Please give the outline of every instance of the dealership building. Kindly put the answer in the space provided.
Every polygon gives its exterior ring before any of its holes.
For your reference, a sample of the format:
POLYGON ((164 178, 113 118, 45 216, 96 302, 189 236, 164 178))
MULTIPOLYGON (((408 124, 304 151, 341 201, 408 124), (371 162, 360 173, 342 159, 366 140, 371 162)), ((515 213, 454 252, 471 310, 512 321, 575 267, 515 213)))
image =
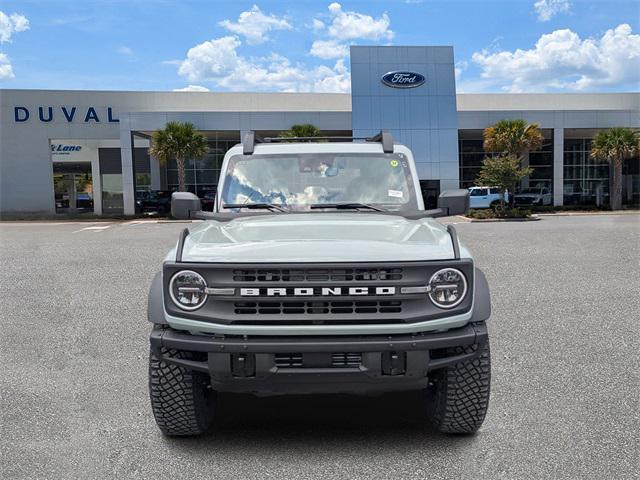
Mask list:
MULTIPOLYGON (((542 148, 524 159, 534 170, 522 185, 549 189, 555 205, 607 204, 610 176, 609 165, 589 158, 590 142, 599 130, 621 126, 640 129, 640 93, 574 94, 465 94, 456 92, 453 48, 448 46, 376 47, 352 46, 351 51, 351 94, 315 93, 251 93, 0 90, 0 214, 92 211, 97 214, 135 214, 137 198, 149 191, 176 189, 177 173, 175 162, 162 165, 147 153, 150 135, 170 121, 190 122, 209 139, 208 156, 188 162, 186 176, 188 187, 198 193, 215 190, 224 153, 240 141, 244 132, 252 130, 263 136, 273 136, 297 123, 312 123, 329 136, 370 136, 385 128, 413 151, 425 198, 434 199, 442 190, 472 186, 486 154, 482 148, 482 130, 501 119, 519 119, 538 124, 545 138, 542 148), (401 72, 399 86, 388 72, 401 72)), ((640 160, 632 159, 623 168, 623 204, 638 207, 640 195, 640 160)))

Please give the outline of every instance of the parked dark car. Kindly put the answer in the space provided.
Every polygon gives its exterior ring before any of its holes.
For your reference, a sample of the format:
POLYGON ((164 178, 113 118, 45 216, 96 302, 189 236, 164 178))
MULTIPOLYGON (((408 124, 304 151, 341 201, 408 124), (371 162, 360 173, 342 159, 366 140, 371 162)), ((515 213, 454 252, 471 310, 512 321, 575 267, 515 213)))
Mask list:
MULTIPOLYGON (((93 210, 93 200, 92 195, 86 192, 78 192, 76 195, 76 209, 81 210, 93 210)), ((68 193, 55 193, 55 206, 58 210, 70 208, 70 199, 68 193)))
POLYGON ((76 195, 76 208, 80 209, 84 209, 93 210, 93 199, 90 193, 84 192, 78 192, 76 195))
POLYGON ((202 209, 206 211, 213 211, 213 209, 216 197, 216 190, 205 190, 201 192, 199 196, 201 200, 202 209))
POLYGON ((160 215, 167 215, 171 210, 171 191, 144 191, 136 193, 136 205, 138 213, 157 213, 160 215))

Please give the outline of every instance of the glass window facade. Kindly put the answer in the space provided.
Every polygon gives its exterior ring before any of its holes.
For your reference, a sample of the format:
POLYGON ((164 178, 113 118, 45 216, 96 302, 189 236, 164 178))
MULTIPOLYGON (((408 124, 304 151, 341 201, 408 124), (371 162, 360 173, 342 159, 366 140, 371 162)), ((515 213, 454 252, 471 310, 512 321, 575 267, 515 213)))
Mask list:
POLYGON ((638 157, 629 160, 623 164, 623 197, 622 201, 623 205, 627 205, 636 208, 640 207, 640 157, 638 157))
POLYGON ((99 148, 99 158, 101 179, 102 195, 102 206, 103 214, 122 214, 124 213, 121 153, 119 148, 99 148))
POLYGON ((484 152, 482 139, 475 138, 462 138, 459 140, 460 174, 460 188, 468 188, 475 185, 475 181, 481 169, 483 160, 487 154, 484 152))
MULTIPOLYGON (((460 188, 468 188, 475 185, 475 181, 482 167, 482 163, 485 157, 495 155, 495 152, 485 152, 483 148, 482 131, 463 131, 459 138, 460 176, 460 188)), ((553 186, 553 136, 551 130, 544 130, 545 137, 546 137, 541 148, 538 151, 529 153, 529 165, 534 169, 529 179, 529 186, 543 186, 551 190, 553 186)))
POLYGON ((150 158, 148 154, 148 148, 140 148, 136 147, 133 151, 134 168, 135 176, 135 184, 136 192, 145 192, 151 190, 151 175, 150 158))
POLYGON ((608 163, 590 158, 591 138, 564 138, 564 176, 563 193, 565 205, 604 205, 609 203, 609 167, 608 163))
MULTIPOLYGON (((232 147, 240 142, 240 138, 239 131, 237 138, 230 138, 229 132, 225 132, 224 138, 214 132, 207 132, 209 146, 209 150, 207 154, 204 158, 196 160, 192 159, 187 159, 185 172, 187 189, 199 196, 203 196, 208 191, 215 190, 217 186, 220 170, 225 153, 232 147)), ((167 190, 178 190, 178 173, 176 161, 172 160, 166 166, 167 190)))
POLYGON ((533 171, 529 178, 529 187, 544 187, 552 191, 553 183, 553 138, 545 138, 543 144, 539 150, 529 153, 529 166, 533 168, 533 171))

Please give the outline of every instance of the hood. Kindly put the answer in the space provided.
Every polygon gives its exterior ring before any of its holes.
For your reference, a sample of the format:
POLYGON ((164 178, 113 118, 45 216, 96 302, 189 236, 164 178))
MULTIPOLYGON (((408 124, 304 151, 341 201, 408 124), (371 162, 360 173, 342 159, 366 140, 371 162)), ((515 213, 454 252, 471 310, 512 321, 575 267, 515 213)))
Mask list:
MULTIPOLYGON (((431 219, 410 220, 397 216, 368 213, 342 212, 328 213, 283 214, 239 217, 228 222, 207 221, 192 229, 185 242, 182 259, 187 262, 262 263, 315 262, 371 262, 437 260, 454 258, 452 241, 445 227, 431 219)), ((170 254, 167 258, 176 258, 170 254)))

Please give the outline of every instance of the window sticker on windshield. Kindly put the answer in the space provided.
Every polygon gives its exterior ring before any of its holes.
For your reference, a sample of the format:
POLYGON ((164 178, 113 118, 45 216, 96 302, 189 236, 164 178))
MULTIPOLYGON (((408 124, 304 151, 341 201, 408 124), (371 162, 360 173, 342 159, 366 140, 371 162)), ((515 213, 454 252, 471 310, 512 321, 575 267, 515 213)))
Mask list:
POLYGON ((394 190, 388 190, 388 196, 390 197, 403 198, 403 193, 402 191, 394 190))
POLYGON ((390 165, 393 167, 397 167, 399 163, 397 160, 393 159, 390 161, 390 165))

